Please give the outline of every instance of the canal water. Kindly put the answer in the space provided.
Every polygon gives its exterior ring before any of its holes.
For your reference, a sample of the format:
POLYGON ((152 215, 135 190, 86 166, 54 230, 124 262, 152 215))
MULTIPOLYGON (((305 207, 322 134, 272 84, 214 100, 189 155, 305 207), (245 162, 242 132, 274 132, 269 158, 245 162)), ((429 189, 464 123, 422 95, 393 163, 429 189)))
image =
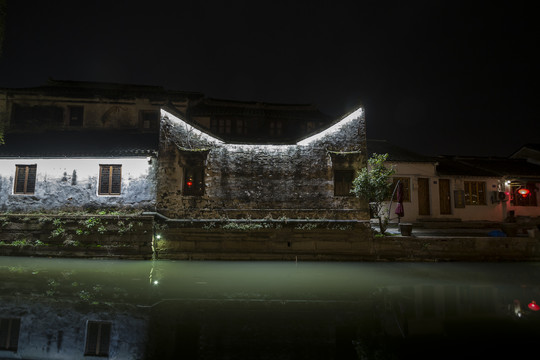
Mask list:
POLYGON ((535 302, 540 302, 540 263, 403 263, 148 261, 127 261, 0 257, 0 359, 348 359, 425 359, 520 356, 535 350, 540 338, 540 312, 535 302))

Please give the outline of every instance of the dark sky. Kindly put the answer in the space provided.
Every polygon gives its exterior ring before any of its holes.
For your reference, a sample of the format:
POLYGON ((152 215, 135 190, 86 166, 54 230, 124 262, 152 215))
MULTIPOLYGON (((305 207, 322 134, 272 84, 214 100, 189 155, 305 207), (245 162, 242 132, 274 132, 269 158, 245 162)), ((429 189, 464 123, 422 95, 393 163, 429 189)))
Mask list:
POLYGON ((313 1, 119 1, 40 1, 8 0, 4 45, 0 61, 0 87, 41 86, 47 79, 96 81, 159 85, 169 89, 201 92, 212 98, 285 103, 313 103, 324 112, 337 117, 363 104, 366 111, 368 138, 387 140, 427 155, 451 154, 507 156, 527 142, 540 142, 540 128, 537 108, 539 93, 537 79, 539 36, 537 14, 528 2, 517 0, 501 2, 468 0, 464 1, 313 1))

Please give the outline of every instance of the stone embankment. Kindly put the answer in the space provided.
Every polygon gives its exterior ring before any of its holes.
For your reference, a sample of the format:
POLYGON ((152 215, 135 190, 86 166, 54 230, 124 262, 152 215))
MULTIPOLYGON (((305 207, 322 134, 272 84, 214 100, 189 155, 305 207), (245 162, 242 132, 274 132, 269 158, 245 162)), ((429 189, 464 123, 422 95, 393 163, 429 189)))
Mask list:
POLYGON ((275 260, 298 261, 540 261, 540 240, 537 231, 520 233, 509 237, 488 236, 489 227, 453 229, 449 227, 438 229, 431 226, 423 228, 415 223, 411 236, 401 236, 397 230, 390 229, 390 236, 376 236, 371 230, 370 223, 366 221, 292 220, 277 219, 241 220, 224 220, 208 221, 169 219, 152 214, 124 215, 10 215, 0 215, 0 256, 31 256, 132 259, 195 260, 275 260))

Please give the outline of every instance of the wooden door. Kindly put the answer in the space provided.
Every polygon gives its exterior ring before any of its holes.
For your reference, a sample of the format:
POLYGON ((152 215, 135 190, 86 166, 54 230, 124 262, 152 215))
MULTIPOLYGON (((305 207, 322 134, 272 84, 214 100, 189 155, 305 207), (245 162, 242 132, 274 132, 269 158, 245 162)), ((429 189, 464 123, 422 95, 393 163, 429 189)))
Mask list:
POLYGON ((429 186, 429 178, 418 178, 418 197, 419 211, 419 215, 430 215, 430 209, 429 186))
POLYGON ((440 214, 443 215, 451 214, 451 206, 450 187, 450 183, 449 179, 439 179, 439 190, 440 210, 440 214))

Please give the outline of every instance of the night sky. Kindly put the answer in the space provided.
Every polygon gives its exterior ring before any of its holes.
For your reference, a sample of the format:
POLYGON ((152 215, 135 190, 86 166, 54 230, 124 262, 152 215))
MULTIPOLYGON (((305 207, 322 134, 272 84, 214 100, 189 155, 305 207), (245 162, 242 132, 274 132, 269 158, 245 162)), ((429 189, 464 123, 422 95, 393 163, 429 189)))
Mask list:
POLYGON ((540 142, 537 104, 540 97, 536 77, 538 65, 539 35, 537 16, 530 2, 520 1, 350 1, 145 1, 41 1, 7 0, 5 35, 0 62, 0 87, 21 87, 43 85, 48 79, 94 81, 158 85, 168 89, 203 92, 208 97, 250 101, 316 104, 321 111, 337 117, 353 110, 360 104, 365 106, 368 138, 383 139, 427 155, 481 155, 508 156, 525 143, 540 142))

